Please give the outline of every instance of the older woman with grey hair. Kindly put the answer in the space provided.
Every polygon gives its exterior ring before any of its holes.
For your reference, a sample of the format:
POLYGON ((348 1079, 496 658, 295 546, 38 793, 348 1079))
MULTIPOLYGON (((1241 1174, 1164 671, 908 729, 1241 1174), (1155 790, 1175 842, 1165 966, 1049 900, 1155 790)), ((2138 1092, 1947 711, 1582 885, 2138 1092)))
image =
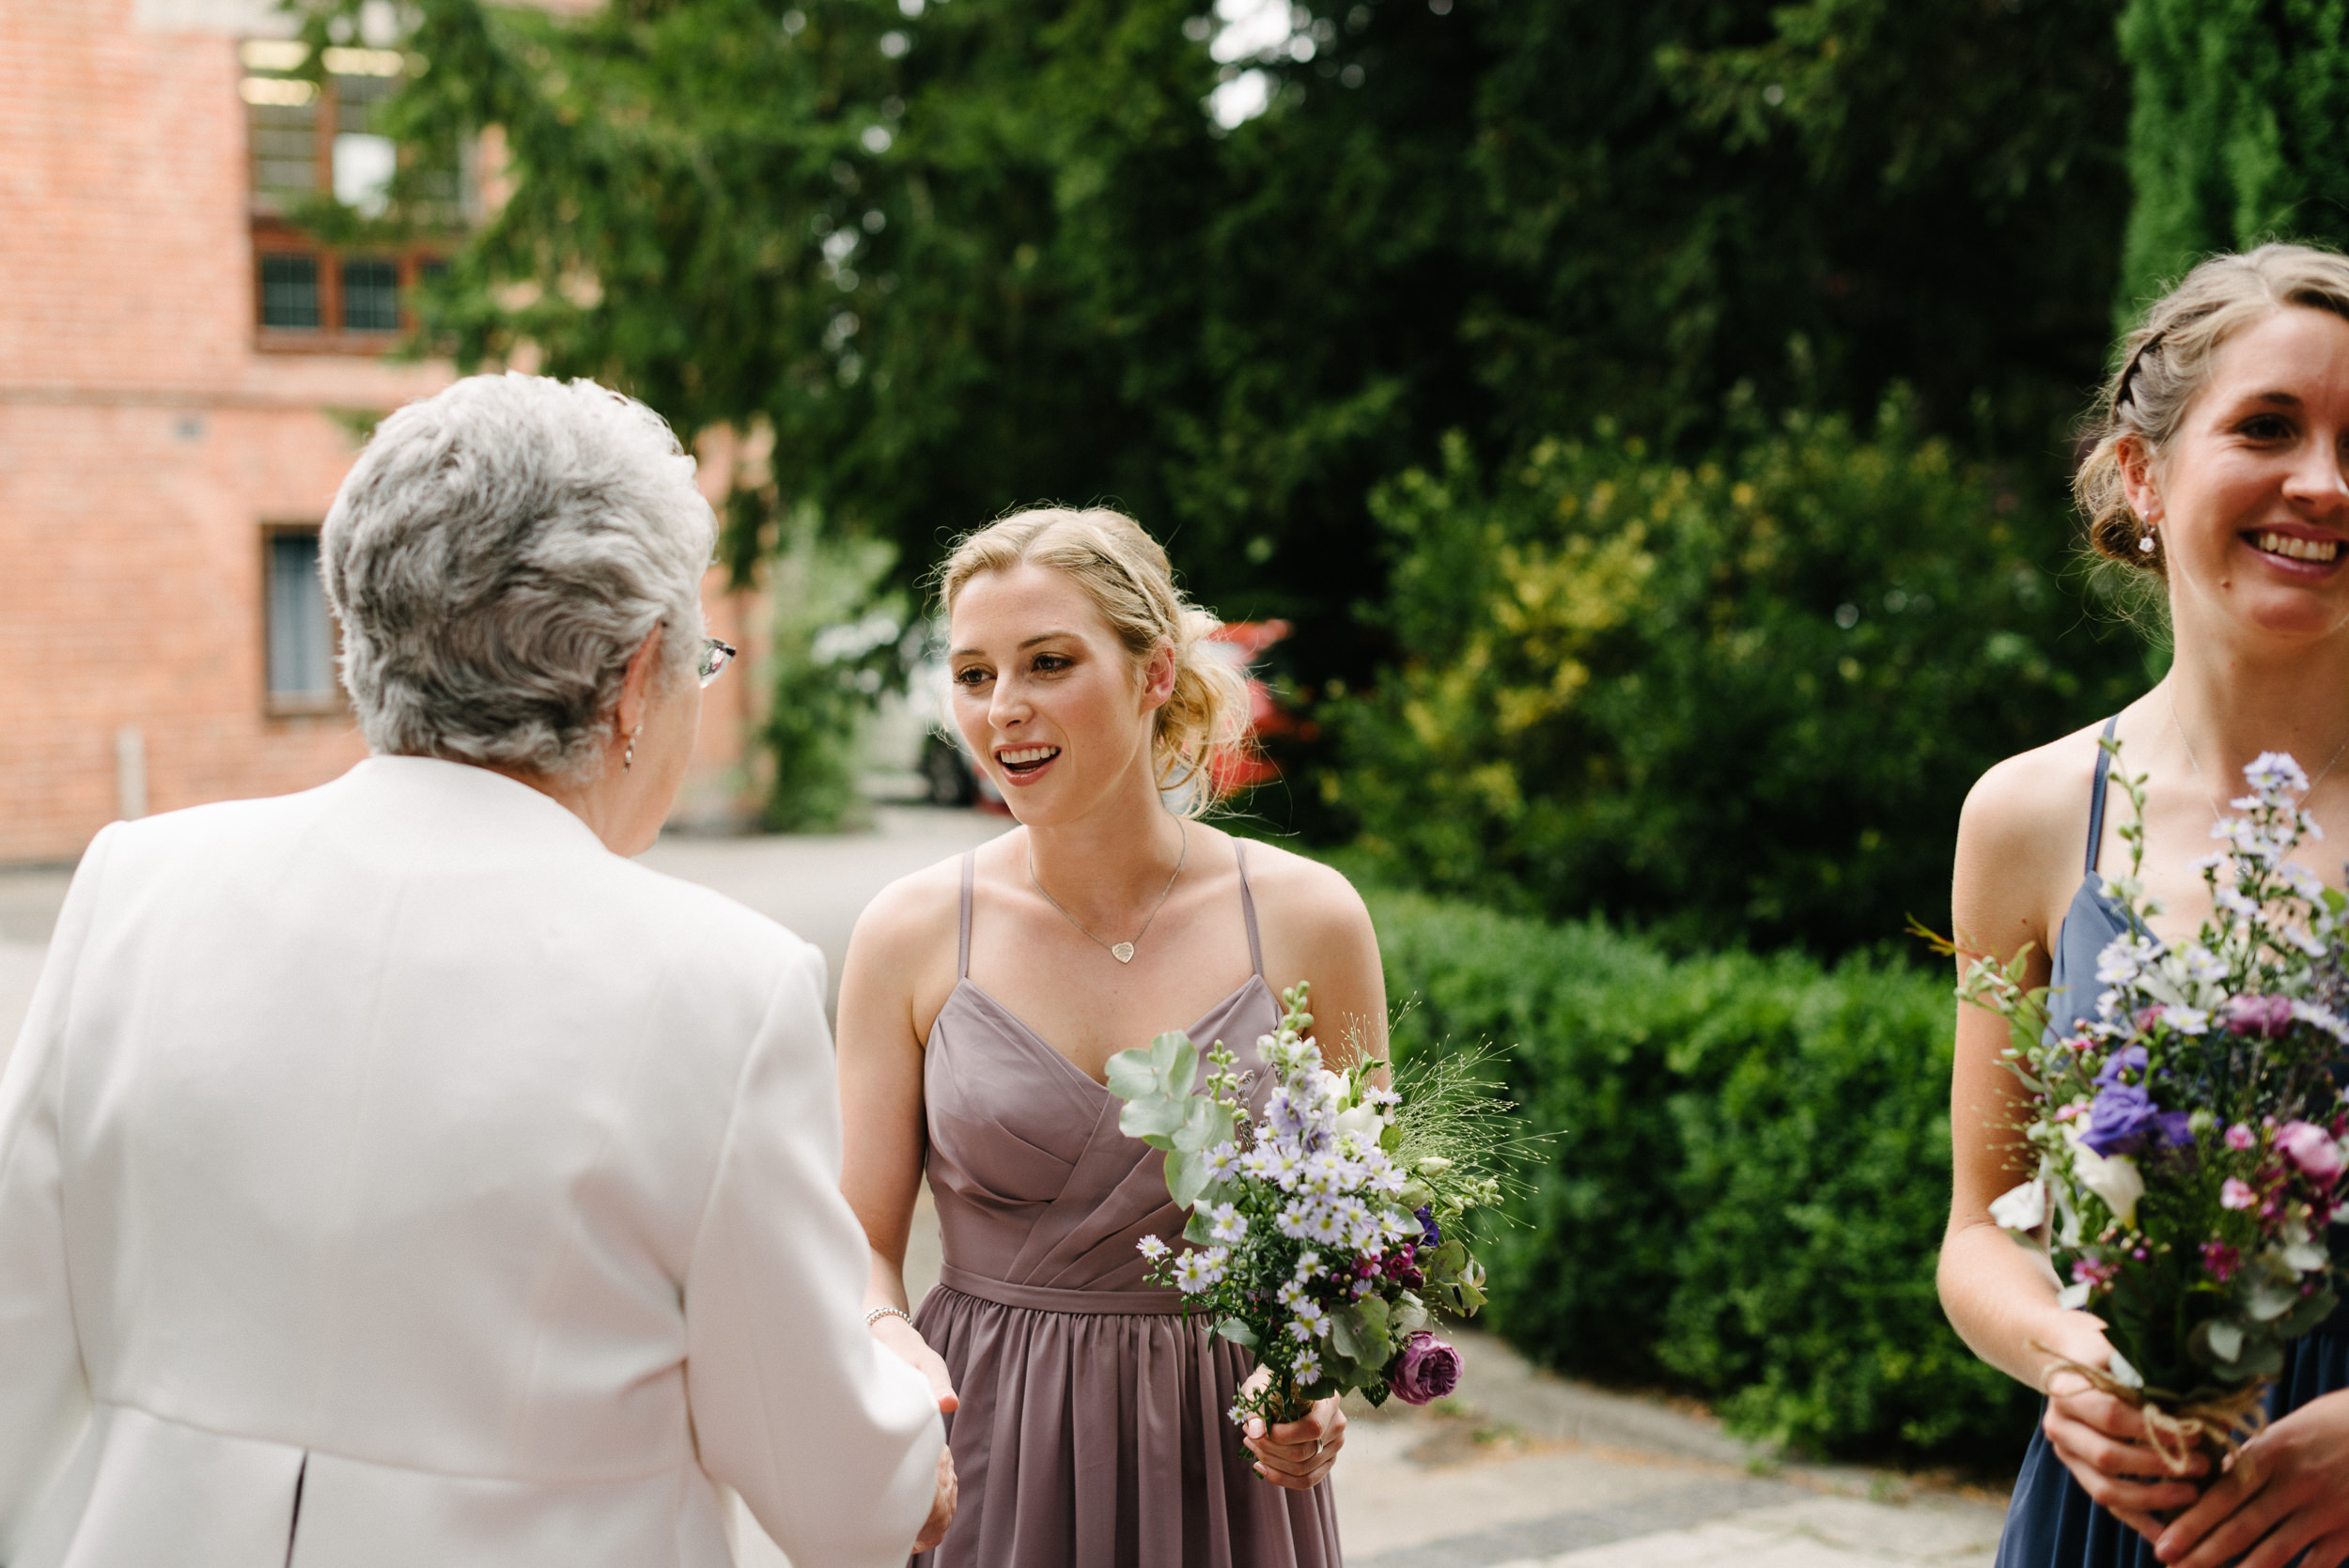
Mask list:
POLYGON ((942 1532, 954 1488, 926 1378, 881 1349, 859 1317, 864 1242, 838 1189, 839 1131, 819 955, 761 916, 630 862, 669 812, 694 742, 701 688, 730 652, 704 637, 697 598, 714 523, 676 440, 649 409, 599 387, 508 375, 470 379, 385 419, 347 479, 322 534, 326 587, 343 627, 345 679, 374 755, 335 783, 295 796, 209 806, 107 828, 78 869, 24 1032, 0 1078, 0 1564, 32 1565, 711 1565, 731 1561, 718 1484, 731 1485, 799 1565, 899 1563, 942 1532))

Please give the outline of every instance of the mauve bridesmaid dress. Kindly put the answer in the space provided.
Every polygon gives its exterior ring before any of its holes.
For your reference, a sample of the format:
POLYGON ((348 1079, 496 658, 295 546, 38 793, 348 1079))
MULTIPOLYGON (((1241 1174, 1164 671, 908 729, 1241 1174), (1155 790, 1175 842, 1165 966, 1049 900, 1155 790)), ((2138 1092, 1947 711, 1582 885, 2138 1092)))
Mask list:
MULTIPOLYGON (((960 1484, 960 1507, 942 1545, 912 1560, 926 1568, 1339 1568, 1341 1560, 1330 1483, 1300 1493, 1258 1479, 1227 1411, 1253 1361, 1198 1318, 1185 1319, 1176 1292, 1145 1284, 1138 1240, 1151 1234, 1176 1242, 1184 1218, 1166 1193, 1161 1156, 1118 1131, 1120 1102, 968 978, 974 861, 964 858, 957 986, 935 1020, 926 1049, 926 1172, 941 1224, 945 1266, 916 1315, 917 1327, 947 1363, 961 1406, 946 1420, 960 1484)), ((1257 1038, 1277 1029, 1281 1007, 1265 979, 1243 846, 1239 846, 1242 908, 1255 972, 1189 1031, 1203 1051, 1219 1040, 1254 1067, 1257 1038)))

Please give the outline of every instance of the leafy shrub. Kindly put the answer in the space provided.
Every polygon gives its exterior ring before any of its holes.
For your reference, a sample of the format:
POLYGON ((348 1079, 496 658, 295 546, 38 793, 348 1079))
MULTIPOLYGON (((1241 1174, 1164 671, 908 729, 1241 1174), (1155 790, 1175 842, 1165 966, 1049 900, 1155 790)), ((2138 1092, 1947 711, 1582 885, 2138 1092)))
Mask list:
POLYGON ((2118 707, 2144 675, 2134 638, 2089 632, 2080 599, 2031 555, 2061 555, 2064 523, 2028 507, 2020 489, 1914 436, 1897 402, 1865 442, 1838 420, 1797 420, 1693 469, 1653 460, 1637 439, 1545 442, 1515 468, 1487 479, 1455 441, 1441 473, 1409 471, 1373 499, 1395 551, 1391 606, 1377 613, 1400 657, 1374 691, 1335 705, 1344 765, 1324 775, 1323 792, 1355 814, 1362 849, 1391 880, 1557 918, 1604 914, 1681 946, 1794 942, 1830 955, 1897 935, 1905 915, 1943 909, 1958 806, 1983 768, 2118 707))
POLYGON ((863 825, 870 810, 857 788, 858 744, 878 695, 901 668, 898 646, 904 621, 902 597, 882 588, 894 555, 887 545, 874 540, 828 536, 821 529, 815 508, 802 505, 786 517, 771 567, 770 598, 775 608, 772 642, 765 660, 771 692, 760 737, 773 762, 764 825, 780 831, 827 832, 863 825))
POLYGON ((1528 1126, 1559 1134, 1511 1210, 1523 1222, 1488 1234, 1492 1326, 1528 1354, 1562 1371, 1605 1380, 1671 1384, 1713 1401, 1739 1434, 1819 1452, 2013 1458, 2028 1436, 2034 1403, 2028 1391, 1972 1357, 1944 1320, 1933 1285, 1950 1185, 1948 1091, 1954 1003, 1946 979, 1864 958, 1828 968, 1797 955, 1726 954, 1682 959, 1595 923, 1553 925, 1412 894, 1372 894, 1392 999, 1408 1005, 1393 1034, 1399 1059, 1486 1041, 1505 1051, 1509 1086, 1528 1126))

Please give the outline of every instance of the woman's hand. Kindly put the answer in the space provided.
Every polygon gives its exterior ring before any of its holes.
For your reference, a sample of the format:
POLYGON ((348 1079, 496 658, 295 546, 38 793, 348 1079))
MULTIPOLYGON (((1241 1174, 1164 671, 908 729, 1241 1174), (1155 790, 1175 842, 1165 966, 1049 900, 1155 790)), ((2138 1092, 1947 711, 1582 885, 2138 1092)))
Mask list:
POLYGON ((880 1343, 928 1377, 941 1413, 952 1413, 959 1405, 946 1364, 909 1321, 893 1313, 876 1318, 870 1327, 880 1343))
POLYGON ((2311 1401, 2276 1422, 2244 1446, 2228 1468, 2186 1512, 2156 1534, 2156 1558, 2178 1568, 2213 1568, 2240 1560, 2241 1568, 2283 1568, 2304 1551, 2310 1568, 2332 1568, 2349 1557, 2349 1393, 2335 1393, 2311 1401))
POLYGON ((950 1447, 941 1447, 937 1468, 938 1477, 932 1508, 913 1545, 913 1551, 919 1553, 933 1549, 942 1541, 956 1511, 958 1498, 958 1482, 950 1447))
MULTIPOLYGON (((1268 1425, 1262 1418, 1251 1418, 1245 1429, 1244 1444, 1255 1456, 1255 1473, 1274 1485, 1305 1491, 1326 1480, 1345 1441, 1346 1420, 1337 1397, 1318 1401, 1299 1421, 1268 1425)), ((1242 1392, 1263 1388, 1270 1376, 1261 1367, 1243 1384, 1242 1392)))
MULTIPOLYGON (((2155 1514, 2188 1507, 2200 1494, 2190 1478, 2207 1470, 2207 1460, 2198 1454, 2191 1457, 2185 1471, 2173 1473, 2145 1438, 2145 1427, 2139 1410, 2116 1396, 2097 1390, 2077 1373, 2059 1369, 2048 1374, 2046 1386, 2049 1400, 2042 1425, 2050 1446, 2091 1498, 2151 1541, 2163 1532, 2155 1514)), ((2097 1318, 2077 1312, 2054 1343, 2057 1353, 2088 1366, 2106 1366, 2111 1350, 2097 1318)))

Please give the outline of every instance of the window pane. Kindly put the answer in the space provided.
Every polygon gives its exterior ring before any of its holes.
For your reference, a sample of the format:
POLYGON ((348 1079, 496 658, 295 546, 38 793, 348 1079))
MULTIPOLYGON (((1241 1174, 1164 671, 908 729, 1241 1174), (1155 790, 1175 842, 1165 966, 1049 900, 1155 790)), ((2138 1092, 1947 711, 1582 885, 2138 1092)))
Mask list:
POLYGON ((379 76, 337 74, 333 78, 336 115, 336 131, 344 133, 375 132, 381 104, 393 94, 397 85, 393 78, 379 76))
POLYGON ((355 259, 343 261, 341 272, 344 329, 353 331, 395 331, 399 327, 397 264, 388 259, 355 259))
POLYGON ((319 191, 320 183, 318 163, 317 122, 318 105, 305 96, 312 91, 309 83, 276 77, 252 77, 245 82, 252 188, 266 205, 284 209, 319 191))
POLYGON ((316 329, 321 325, 317 257, 291 254, 265 254, 259 258, 261 293, 261 324, 266 327, 316 329))
POLYGON ((267 646, 269 695, 273 699, 328 700, 335 694, 331 626, 319 568, 319 536, 312 533, 284 533, 268 536, 267 646))

